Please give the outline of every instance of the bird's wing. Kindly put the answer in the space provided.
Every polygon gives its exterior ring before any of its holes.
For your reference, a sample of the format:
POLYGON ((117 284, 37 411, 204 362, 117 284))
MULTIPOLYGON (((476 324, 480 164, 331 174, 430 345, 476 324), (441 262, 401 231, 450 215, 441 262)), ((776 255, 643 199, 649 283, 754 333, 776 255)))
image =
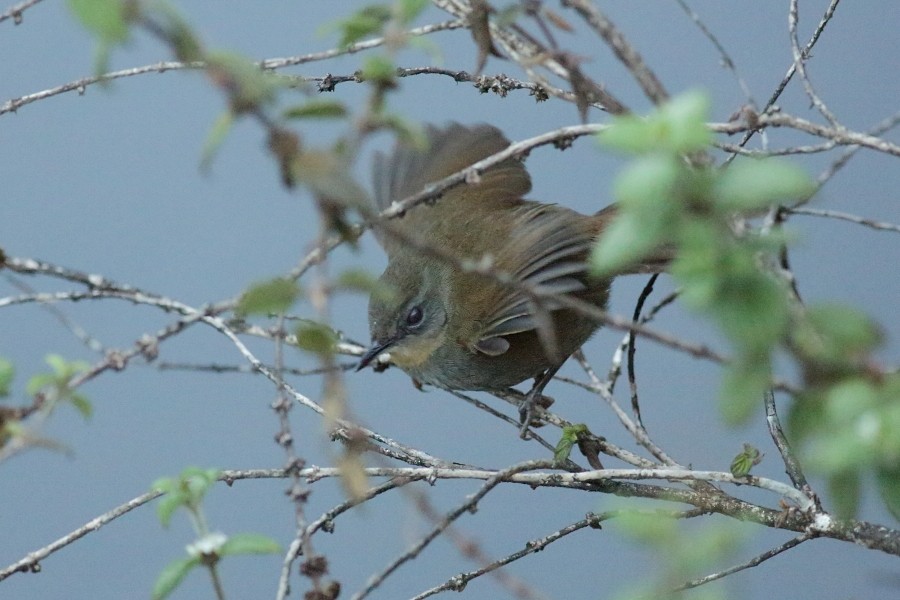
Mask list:
MULTIPOLYGON (((399 145, 390 156, 376 154, 374 165, 374 194, 378 210, 384 210, 394 202, 416 194, 432 184, 506 148, 510 143, 497 128, 487 125, 468 127, 453 123, 445 128, 427 127, 428 148, 418 148, 408 145, 399 145)), ((531 180, 522 162, 511 158, 482 173, 477 183, 460 185, 447 192, 432 206, 414 208, 401 219, 394 219, 393 224, 408 233, 423 237, 446 220, 444 216, 447 212, 462 210, 459 203, 476 202, 480 205, 495 203, 500 204, 514 204, 531 189, 531 180)), ((401 244, 376 229, 376 235, 389 254, 401 244)))
POLYGON ((481 298, 477 298, 477 305, 492 307, 480 321, 483 325, 474 337, 474 349, 487 354, 500 354, 508 349, 504 336, 537 329, 541 326, 541 316, 561 308, 560 303, 547 295, 559 295, 583 292, 589 288, 586 260, 595 235, 583 224, 586 218, 564 207, 524 201, 521 206, 515 208, 516 213, 515 226, 511 229, 515 239, 501 248, 494 259, 494 269, 498 272, 507 273, 530 289, 531 293, 523 288, 492 283, 481 287, 481 298))

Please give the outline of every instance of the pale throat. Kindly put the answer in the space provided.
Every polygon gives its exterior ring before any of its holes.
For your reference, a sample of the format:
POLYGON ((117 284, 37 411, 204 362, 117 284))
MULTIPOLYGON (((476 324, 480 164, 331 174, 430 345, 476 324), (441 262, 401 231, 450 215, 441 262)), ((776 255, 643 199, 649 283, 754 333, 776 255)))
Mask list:
POLYGON ((429 359, 432 355, 442 344, 445 338, 445 334, 442 330, 438 335, 426 337, 407 337, 399 342, 394 346, 388 349, 392 362, 402 368, 414 368, 420 366, 429 359))

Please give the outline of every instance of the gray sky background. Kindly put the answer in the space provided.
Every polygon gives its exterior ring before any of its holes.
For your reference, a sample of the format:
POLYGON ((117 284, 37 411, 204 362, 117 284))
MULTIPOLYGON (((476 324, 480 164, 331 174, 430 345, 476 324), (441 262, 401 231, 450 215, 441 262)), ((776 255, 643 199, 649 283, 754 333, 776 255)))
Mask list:
MULTIPOLYGON (((233 296, 252 282, 286 272, 310 249, 318 225, 308 194, 283 190, 258 126, 242 122, 231 133, 207 176, 198 171, 201 146, 224 101, 198 72, 170 72, 134 77, 31 104, 0 118, 0 247, 11 256, 37 258, 105 276, 196 305, 233 296)), ((272 440, 278 424, 270 407, 276 390, 260 376, 165 372, 134 362, 125 372, 104 375, 81 390, 94 402, 95 415, 87 424, 67 407, 55 414, 43 433, 71 447, 72 456, 35 450, 0 465, 0 566, 5 566, 190 465, 238 469, 283 466, 284 454, 272 440)), ((515 430, 441 391, 417 392, 395 368, 380 376, 368 371, 347 376, 352 412, 366 426, 434 455, 494 467, 546 456, 539 445, 520 441, 515 430)), ((0 598, 146 598, 157 574, 192 538, 186 518, 177 514, 169 531, 161 530, 152 507, 144 507, 44 561, 39 575, 19 574, 0 584, 0 598)), ((763 413, 740 430, 723 428, 716 412, 718 369, 644 341, 638 350, 643 412, 649 430, 676 459, 699 468, 724 469, 746 440, 767 452, 757 473, 784 480, 782 465, 766 433, 763 413)), ((808 69, 822 97, 845 124, 863 131, 899 110, 900 13, 893 2, 843 2, 814 52, 808 69)), ((888 337, 882 359, 898 363, 898 235, 811 217, 795 217, 793 262, 805 299, 850 302, 880 320, 888 337)), ((727 580, 721 589, 731 598, 900 598, 900 571, 896 559, 839 542, 817 540, 727 580)), ((714 121, 725 121, 746 99, 710 44, 673 1, 603 2, 602 6, 674 93, 700 87, 712 95, 714 121)), ((210 47, 234 50, 256 59, 301 55, 335 46, 335 36, 317 33, 318 26, 363 5, 357 2, 180 3, 179 7, 210 47)), ((46 2, 29 9, 21 26, 0 22, 0 103, 92 74, 93 43, 60 3, 46 2)), ((606 598, 653 573, 656 557, 606 528, 581 532, 510 568, 510 572, 555 599, 606 598)), ((443 76, 406 77, 390 101, 394 110, 420 122, 490 122, 515 141, 579 121, 574 107, 556 100, 540 104, 520 91, 500 99, 443 76)), ((503 556, 592 512, 627 505, 662 507, 603 496, 508 487, 492 493, 457 525, 491 557, 503 556)), ((392 493, 338 519, 336 532, 315 541, 348 596, 429 528, 402 494, 392 493)), ((765 102, 791 63, 786 0, 745 1, 689 1, 726 47, 758 102, 765 102)), ((565 152, 537 149, 527 161, 535 184, 532 197, 591 212, 610 202, 611 180, 624 162, 585 138, 565 152)), ((14 402, 21 402, 28 376, 44 370, 44 355, 52 352, 93 362, 99 360, 40 307, 24 306, 0 311, 0 353, 18 367, 14 402)), ((286 546, 293 537, 293 512, 282 481, 255 481, 217 487, 209 496, 208 517, 216 530, 264 532, 286 546)), ((863 150, 822 190, 814 205, 900 223, 898 161, 863 150)), ((155 332, 173 319, 149 308, 110 300, 60 305, 67 315, 110 348, 129 348, 144 332, 155 332)), ((475 566, 441 539, 372 596, 404 599, 475 566)), ((584 67, 639 113, 650 108, 626 73, 596 37, 560 35, 562 43, 593 59, 584 67)), ((230 598, 272 598, 281 556, 226 559, 221 570, 230 598)), ((228 339, 197 326, 161 346, 160 361, 240 364, 240 357, 228 339)), ((595 398, 557 383, 548 388, 560 414, 633 449, 611 412, 595 398)), ((298 407, 291 413, 299 452, 312 464, 331 465, 336 455, 317 417, 298 407)), ((747 538, 719 567, 742 561, 791 536, 711 517, 691 528, 719 525, 747 538)), ((690 340, 725 346, 709 326, 677 306, 662 315, 657 327, 690 340)), ((466 30, 433 35, 448 68, 472 71, 475 60, 466 30)), ((138 34, 126 50, 113 53, 113 70, 171 59, 157 42, 138 34)), ((340 297, 332 307, 336 322, 352 339, 367 339, 364 297, 340 297)), ((386 259, 368 235, 357 253, 341 248, 332 259, 331 272, 353 266, 379 273, 386 259)), ((439 510, 449 510, 480 487, 478 482, 441 482, 425 491, 439 510)), ((602 330, 585 349, 593 363, 604 372, 621 334, 602 330)), ((307 514, 313 519, 343 498, 335 481, 315 483, 307 514)), ((611 310, 627 316, 645 280, 636 277, 616 282, 611 310)), ((302 75, 348 74, 359 66, 359 54, 288 71, 302 75)), ((818 121, 796 80, 778 103, 790 113, 818 121)), ((806 41, 828 2, 801 1, 801 39, 806 41)), ((212 597, 207 576, 192 574, 175 598, 212 597)), ((465 598, 509 597, 492 579, 472 581, 465 598)), ((308 143, 326 146, 341 130, 342 124, 303 128, 308 143)), ((366 185, 372 152, 391 143, 381 134, 364 151, 356 174, 366 185)), ((342 84, 332 96, 355 106, 366 96, 362 85, 342 84)), ((816 176, 836 155, 830 153, 794 159, 816 176)), ((869 493, 861 517, 895 525, 869 493)), ((521 76, 512 63, 490 59, 485 72, 521 76)), ((320 394, 320 381, 308 378, 293 383, 314 399, 320 394)), ((47 291, 73 288, 60 282, 16 278, 47 291)), ((434 59, 409 50, 400 66, 423 66, 434 59)), ((773 146, 804 139, 787 132, 771 132, 773 146)), ((314 365, 312 358, 292 350, 286 357, 292 365, 314 365)), ((0 276, 0 297, 20 293, 0 276)), ((436 22, 446 17, 432 8, 419 21, 436 22)), ((252 341, 251 347, 267 358, 272 348, 252 341)), ((772 497, 748 493, 746 498, 775 505, 772 497)), ((655 298, 673 287, 664 276, 655 298)), ((606 115, 593 110, 590 120, 606 123, 606 115)), ((300 304, 298 314, 313 314, 309 304, 300 304)))

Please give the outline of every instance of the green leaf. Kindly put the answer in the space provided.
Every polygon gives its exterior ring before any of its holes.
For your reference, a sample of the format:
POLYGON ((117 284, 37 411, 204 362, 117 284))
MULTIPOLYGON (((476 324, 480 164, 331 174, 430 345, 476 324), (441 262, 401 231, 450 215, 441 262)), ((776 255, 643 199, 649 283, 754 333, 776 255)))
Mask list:
POLYGON ((657 148, 657 136, 653 126, 643 119, 634 115, 628 115, 614 118, 612 126, 599 132, 597 137, 601 144, 626 153, 639 154, 649 152, 657 148))
POLYGON ((846 519, 852 518, 856 515, 861 497, 861 480, 858 472, 854 471, 844 471, 831 476, 828 481, 829 494, 835 505, 835 513, 838 517, 846 519))
POLYGON ((65 383, 73 376, 79 373, 83 373, 91 367, 87 362, 78 360, 68 361, 60 355, 54 354, 48 354, 45 358, 45 362, 53 369, 55 376, 59 378, 60 383, 65 383))
POLYGON ((685 153, 700 150, 709 145, 712 135, 705 126, 710 104, 708 96, 701 92, 688 92, 673 99, 646 118, 629 115, 616 118, 611 127, 599 133, 598 137, 601 142, 615 149, 630 153, 642 154, 654 152, 663 152, 672 157, 685 153))
POLYGON ((221 147, 227 135, 230 131, 234 123, 234 115, 232 111, 226 110, 217 117, 204 142, 201 154, 200 169, 204 172, 208 171, 215 156, 221 147))
POLYGON ((184 500, 183 496, 176 494, 171 494, 161 498, 157 506, 157 516, 164 528, 168 528, 171 522, 172 517, 177 509, 184 505, 184 500))
POLYGON ((159 478, 151 485, 152 489, 167 494, 160 501, 157 507, 157 514, 163 526, 167 527, 175 510, 180 507, 193 508, 199 506, 205 494, 218 480, 221 471, 214 469, 202 469, 198 467, 187 467, 176 478, 159 478))
POLYGON ((752 468, 761 462, 763 456, 757 448, 745 443, 742 452, 735 456, 730 466, 730 471, 734 477, 743 477, 749 475, 752 468))
POLYGON ((378 279, 363 269, 354 269, 350 268, 343 271, 339 274, 335 282, 335 286, 337 289, 355 292, 374 293, 379 293, 379 288, 383 287, 378 279))
POLYGON ((352 292, 360 292, 369 294, 373 297, 387 301, 396 298, 398 293, 394 286, 373 276, 366 271, 361 269, 348 269, 340 273, 335 283, 336 289, 352 292))
POLYGON ((159 575, 153 587, 152 594, 153 600, 163 600, 171 594, 192 569, 200 565, 200 557, 189 557, 176 560, 168 564, 159 575))
POLYGON ((652 513, 629 511, 622 511, 614 522, 627 536, 644 543, 657 544, 671 542, 679 537, 678 524, 674 518, 662 513, 652 513))
POLYGON ((554 462, 559 465, 569 459, 572 449, 578 442, 578 437, 589 430, 585 424, 577 424, 579 425, 568 426, 564 427, 561 437, 554 451, 554 462))
POLYGON ((71 11, 76 16, 83 26, 94 34, 103 42, 110 44, 122 43, 128 39, 129 27, 126 17, 126 4, 121 0, 68 0, 68 4, 71 11))
POLYGON ((330 100, 312 100, 303 104, 290 107, 283 112, 283 117, 287 119, 320 118, 340 118, 345 117, 348 113, 345 105, 341 102, 330 100))
POLYGON ((334 352, 334 347, 338 340, 338 335, 330 328, 326 325, 314 322, 307 322, 299 325, 295 332, 298 347, 307 351, 319 354, 329 354, 334 352))
POLYGON ((0 358, 0 397, 8 397, 10 387, 15 374, 15 369, 13 364, 9 361, 3 358, 0 358))
POLYGON ((878 403, 878 394, 872 383, 862 378, 852 378, 841 382, 831 387, 826 396, 825 409, 825 416, 832 425, 840 427, 852 424, 864 413, 874 410, 878 403))
POLYGON ((737 359, 734 364, 726 369, 723 376, 720 407, 723 418, 730 425, 745 424, 762 405, 761 400, 766 389, 770 386, 771 378, 767 357, 760 357, 744 356, 737 359))
POLYGON ((379 4, 365 7, 348 18, 339 22, 336 27, 329 25, 328 29, 338 28, 341 32, 340 47, 345 48, 366 37, 380 34, 384 26, 391 18, 391 9, 385 5, 379 4))
POLYGON ((235 311, 240 316, 251 314, 260 314, 264 315, 275 314, 282 314, 289 310, 300 294, 299 286, 293 280, 279 277, 253 285, 242 294, 235 311))
POLYGON ((259 109, 273 102, 278 88, 284 85, 282 80, 276 79, 274 75, 263 70, 257 65, 247 58, 238 54, 226 52, 209 52, 207 56, 207 72, 210 78, 229 94, 230 106, 232 113, 239 114, 259 109))
POLYGON ((193 500, 199 501, 207 492, 211 488, 216 484, 220 475, 221 471, 217 469, 204 469, 197 467, 186 467, 179 476, 179 482, 181 487, 189 492, 193 500))
POLYGON ((679 232, 679 252, 669 271, 683 288, 681 299, 686 305, 696 309, 707 309, 717 300, 721 271, 719 264, 720 247, 724 244, 723 233, 712 223, 694 218, 683 224, 679 232))
POLYGON ((282 551, 280 545, 270 537, 258 534, 250 533, 230 535, 227 541, 219 551, 219 556, 236 555, 261 554, 278 554, 282 551))
POLYGON ((378 55, 374 55, 365 57, 360 73, 363 80, 392 85, 397 74, 396 67, 390 59, 384 56, 378 55))
POLYGON ((643 216, 663 220, 668 213, 667 206, 673 202, 673 197, 677 198, 678 186, 682 169, 675 158, 659 155, 650 155, 633 161, 616 177, 613 188, 614 196, 624 210, 633 211, 643 216))
POLYGON ((407 25, 420 15, 426 7, 430 4, 429 0, 398 0, 397 7, 398 17, 402 25, 407 25))
POLYGON ((806 311, 806 321, 798 327, 795 334, 795 341, 801 353, 808 359, 833 365, 849 365, 878 346, 882 339, 882 334, 875 324, 864 314, 852 307, 832 304, 812 306, 806 311))
POLYGON ((879 492, 885 505, 888 510, 896 520, 900 521, 900 466, 895 464, 890 467, 879 468, 876 473, 879 492))
MULTIPOLYGON (((743 273, 724 273, 713 310, 724 332, 741 347, 750 352, 766 353, 772 350, 786 332, 788 326, 789 314, 788 300, 784 289, 769 276, 751 267, 751 271, 743 273)), ((751 253, 745 249, 740 250, 746 252, 746 258, 752 260, 751 253)))
POLYGON ((390 129, 396 133, 398 137, 398 141, 403 144, 419 150, 427 150, 429 142, 424 130, 422 126, 416 122, 410 120, 396 113, 385 112, 377 117, 378 123, 382 126, 390 129))
POLYGON ((682 94, 672 99, 660 108, 657 116, 651 118, 660 124, 659 142, 675 153, 679 154, 702 150, 709 145, 712 138, 711 133, 706 126, 710 105, 710 99, 706 93, 699 91, 690 91, 682 94))
POLYGON ((60 377, 65 377, 69 370, 69 364, 62 356, 55 354, 48 354, 45 358, 45 362, 51 367, 56 375, 60 377))
POLYGON ((718 177, 714 189, 714 196, 724 209, 735 212, 750 211, 767 207, 775 203, 779 203, 807 198, 815 189, 815 184, 802 169, 789 163, 771 159, 755 160, 743 160, 732 165, 718 177))
POLYGON ((294 179, 305 184, 321 198, 331 204, 331 208, 356 206, 367 201, 367 195, 363 188, 354 179, 345 158, 333 152, 311 150, 302 152, 295 158, 292 164, 292 172, 294 179))
POLYGON ((33 396, 45 388, 52 386, 56 382, 56 377, 51 374, 44 373, 35 375, 30 378, 26 385, 26 392, 29 396, 33 396))
POLYGON ((653 230, 653 223, 644 223, 637 217, 629 213, 625 213, 617 216, 605 229, 592 250, 590 261, 592 273, 597 276, 606 276, 620 271, 626 267, 638 263, 657 247, 662 229, 653 230))
POLYGON ((93 415, 93 406, 87 397, 82 394, 72 392, 68 399, 76 409, 82 416, 83 418, 88 419, 93 415))
POLYGON ((184 62, 201 61, 204 57, 204 52, 200 42, 187 22, 171 3, 165 2, 156 2, 151 5, 154 11, 155 22, 165 33, 165 37, 169 40, 177 60, 184 62))

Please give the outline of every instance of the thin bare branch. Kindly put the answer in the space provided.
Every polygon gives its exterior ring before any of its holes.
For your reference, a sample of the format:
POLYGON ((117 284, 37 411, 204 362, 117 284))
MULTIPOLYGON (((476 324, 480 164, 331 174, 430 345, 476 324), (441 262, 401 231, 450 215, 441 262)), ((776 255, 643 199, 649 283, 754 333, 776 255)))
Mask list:
POLYGON ((40 0, 25 0, 15 5, 14 5, 2 13, 0 13, 0 23, 11 18, 13 19, 15 25, 22 24, 24 11, 42 1, 40 0))
MULTIPOLYGON (((801 50, 797 32, 797 27, 799 19, 799 7, 798 0, 790 0, 788 22, 792 53, 795 69, 799 76, 805 91, 812 104, 835 129, 843 129, 843 127, 815 90, 806 71, 806 61, 809 56, 808 51, 801 50)), ((829 8, 832 14, 840 0, 834 0, 829 8)))
POLYGON ((797 208, 785 208, 784 211, 790 214, 813 216, 837 219, 865 226, 876 230, 900 233, 900 225, 871 219, 844 212, 827 209, 815 209, 799 207, 797 208))
POLYGON ((687 582, 671 590, 673 592, 677 592, 694 588, 746 569, 754 567, 804 542, 814 538, 815 534, 807 532, 793 538, 778 546, 766 551, 747 561, 701 578, 687 582))
MULTIPOLYGON (((10 112, 15 112, 20 108, 34 102, 69 92, 75 91, 82 96, 88 87, 101 83, 151 73, 161 73, 180 70, 198 70, 206 68, 207 64, 201 61, 188 62, 172 61, 162 61, 157 63, 109 72, 101 75, 86 77, 42 91, 11 99, 0 105, 0 115, 10 112)), ((358 52, 378 47, 385 43, 385 38, 376 38, 352 44, 342 49, 334 49, 291 57, 267 59, 256 63, 262 69, 275 70, 307 63, 326 60, 339 56, 358 52)), ((459 20, 453 20, 412 29, 405 34, 411 36, 420 36, 444 30, 457 29, 465 24, 459 20)))
POLYGON ((662 84, 637 51, 606 15, 601 12, 594 3, 583 0, 562 0, 562 6, 573 8, 594 30, 607 44, 612 50, 614 54, 633 76, 647 97, 656 105, 660 105, 669 99, 669 95, 662 84))

